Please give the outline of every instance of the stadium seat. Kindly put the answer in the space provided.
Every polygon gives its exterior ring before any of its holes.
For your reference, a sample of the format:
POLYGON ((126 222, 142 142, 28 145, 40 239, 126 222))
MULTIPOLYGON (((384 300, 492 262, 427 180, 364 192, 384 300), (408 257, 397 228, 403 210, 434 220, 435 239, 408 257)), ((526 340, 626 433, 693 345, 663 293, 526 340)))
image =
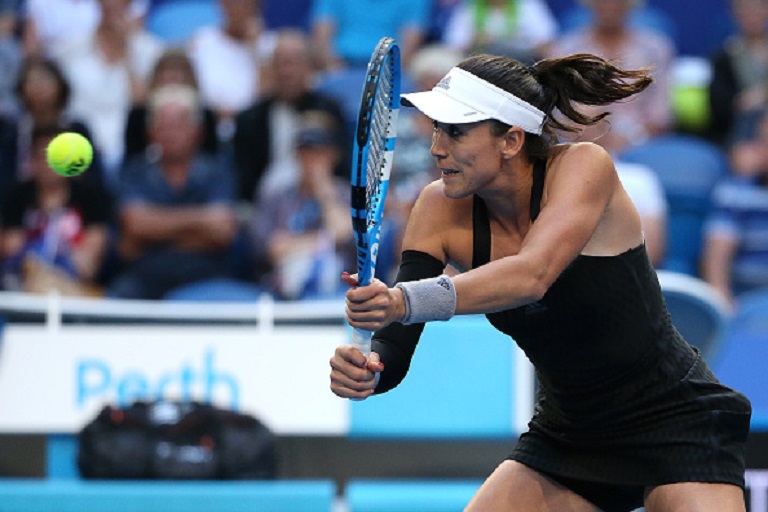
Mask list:
POLYGON ((197 282, 182 286, 174 289, 164 296, 163 300, 176 301, 209 302, 257 302, 265 292, 263 289, 253 284, 232 279, 222 279, 215 279, 197 282))
POLYGON ((264 0, 262 12, 267 28, 271 30, 277 30, 290 27, 300 29, 304 31, 309 32, 311 28, 311 16, 313 0, 264 0))
POLYGON ((686 340, 700 349, 705 360, 712 362, 717 354, 726 324, 729 318, 729 312, 727 304, 711 286, 701 279, 681 273, 659 270, 658 275, 662 291, 673 321, 676 327, 686 340))
POLYGON ((454 512, 463 510, 483 482, 473 480, 351 480, 346 486, 345 495, 350 512, 454 512))
POLYGON ((620 160, 635 163, 644 164, 656 172, 663 186, 668 201, 667 254, 659 268, 699 276, 699 262, 702 246, 702 228, 711 206, 711 193, 716 183, 728 174, 726 157, 718 147, 698 137, 674 134, 655 138, 628 150, 619 155, 620 160))
POLYGON ((336 486, 331 480, 231 481, 85 481, 13 479, 1 479, 0 484, 0 510, 11 512, 184 512, 331 512, 335 500, 336 486))
MULTIPOLYGON (((319 74, 314 88, 319 92, 327 95, 334 99, 340 104, 350 133, 355 133, 357 120, 367 68, 363 66, 355 66, 319 74)), ((403 69, 401 76, 401 93, 413 91, 413 83, 407 74, 407 70, 403 69)))
POLYGON ((155 7, 151 7, 147 15, 146 26, 149 31, 169 44, 174 45, 184 45, 199 27, 212 25, 216 26, 220 24, 222 17, 217 0, 170 0, 162 3, 155 7))
POLYGON ((768 359, 768 289, 763 289, 747 293, 739 297, 734 316, 729 321, 724 331, 720 350, 713 364, 714 370, 723 383, 745 393, 752 402, 753 410, 752 422, 753 430, 768 431, 768 374, 765 370, 765 363, 768 359))
POLYGON ((322 73, 318 77, 316 85, 316 90, 321 93, 328 95, 339 103, 342 109, 348 127, 349 133, 354 133, 356 128, 357 117, 360 105, 362 90, 365 81, 366 67, 351 67, 344 69, 322 73))

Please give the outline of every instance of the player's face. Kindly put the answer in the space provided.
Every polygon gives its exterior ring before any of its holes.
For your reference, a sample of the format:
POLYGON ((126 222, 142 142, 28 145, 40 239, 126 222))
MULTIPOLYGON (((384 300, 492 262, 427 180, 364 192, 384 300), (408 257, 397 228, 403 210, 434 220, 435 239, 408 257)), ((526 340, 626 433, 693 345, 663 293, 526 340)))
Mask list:
POLYGON ((431 153, 437 160, 436 164, 441 173, 445 194, 452 198, 461 198, 475 193, 491 183, 499 174, 502 162, 502 137, 493 135, 490 122, 483 122, 460 124, 450 124, 435 122, 431 149, 431 153))

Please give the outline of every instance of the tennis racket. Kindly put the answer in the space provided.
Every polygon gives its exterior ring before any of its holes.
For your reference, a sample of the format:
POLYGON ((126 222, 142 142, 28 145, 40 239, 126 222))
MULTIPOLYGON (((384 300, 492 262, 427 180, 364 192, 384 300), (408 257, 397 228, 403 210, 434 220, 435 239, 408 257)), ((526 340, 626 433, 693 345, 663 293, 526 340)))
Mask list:
MULTIPOLYGON (((353 159, 351 173, 351 213, 357 251, 358 280, 359 286, 369 285, 374 277, 383 215, 395 144, 400 96, 400 51, 395 39, 384 37, 379 42, 370 59, 363 89, 353 148, 353 159)), ((354 328, 352 342, 366 357, 370 357, 372 332, 354 328)))

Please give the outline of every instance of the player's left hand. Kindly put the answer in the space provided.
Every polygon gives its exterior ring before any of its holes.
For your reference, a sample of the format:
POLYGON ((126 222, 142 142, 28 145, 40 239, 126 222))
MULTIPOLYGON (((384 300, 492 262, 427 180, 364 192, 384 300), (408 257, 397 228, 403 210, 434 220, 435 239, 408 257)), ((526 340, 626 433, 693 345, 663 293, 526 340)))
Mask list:
POLYGON ((370 331, 374 331, 395 322, 402 320, 405 315, 405 304, 401 289, 395 288, 390 288, 383 282, 374 278, 369 286, 358 287, 357 274, 351 275, 345 272, 341 276, 343 281, 352 287, 346 292, 346 313, 349 324, 353 327, 370 331))
POLYGON ((331 389, 338 397, 360 400, 365 399, 373 393, 378 380, 378 374, 384 369, 384 365, 380 361, 379 356, 376 352, 372 352, 368 361, 357 348, 348 344, 338 347, 330 360, 331 372, 330 376, 331 384, 331 389))

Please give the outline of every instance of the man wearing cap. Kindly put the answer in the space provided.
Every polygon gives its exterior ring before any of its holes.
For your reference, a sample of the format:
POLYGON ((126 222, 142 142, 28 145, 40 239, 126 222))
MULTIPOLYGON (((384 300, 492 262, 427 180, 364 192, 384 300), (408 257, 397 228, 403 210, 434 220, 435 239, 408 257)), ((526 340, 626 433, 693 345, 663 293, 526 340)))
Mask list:
POLYGON ((307 111, 300 119, 300 126, 294 142, 298 158, 297 171, 298 181, 289 187, 267 193, 259 201, 257 214, 254 219, 255 250, 272 266, 270 287, 283 299, 302 299, 340 295, 345 289, 337 279, 341 270, 354 263, 354 245, 348 211, 348 186, 346 181, 334 176, 333 171, 341 157, 341 151, 338 132, 341 128, 333 117, 322 111, 307 111))

